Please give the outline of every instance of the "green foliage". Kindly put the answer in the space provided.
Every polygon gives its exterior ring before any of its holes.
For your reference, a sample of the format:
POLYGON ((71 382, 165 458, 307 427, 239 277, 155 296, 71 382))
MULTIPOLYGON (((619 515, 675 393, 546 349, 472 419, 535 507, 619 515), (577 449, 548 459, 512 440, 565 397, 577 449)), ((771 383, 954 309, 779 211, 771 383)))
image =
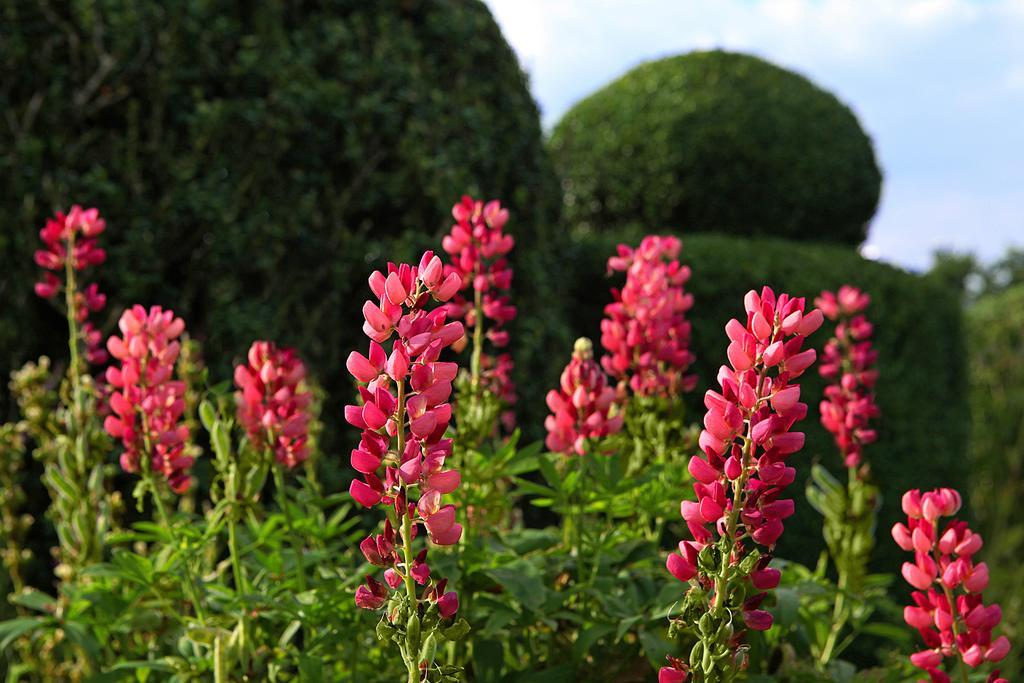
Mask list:
MULTIPOLYGON (((4 30, 0 107, 8 114, 0 131, 0 202, 6 221, 0 236, 0 294, 5 302, 0 333, 0 376, 43 352, 55 357, 63 343, 62 321, 31 293, 38 230, 52 210, 76 202, 100 208, 108 223, 109 260, 101 270, 101 284, 115 302, 172 306, 206 347, 210 364, 221 375, 257 336, 296 346, 323 378, 333 406, 348 396, 343 359, 360 338, 357 300, 366 298, 365 267, 412 251, 408 244, 435 247, 452 203, 466 190, 500 198, 513 211, 512 228, 524 249, 541 239, 561 203, 542 142, 537 110, 515 57, 483 2, 413 0, 216 3, 191 1, 177 4, 76 0, 66 3, 13 3, 0 10, 4 30)), ((542 282, 525 276, 516 296, 536 296, 542 282)), ((115 304, 99 327, 109 331, 120 310, 115 304)))
MULTIPOLYGON (((810 651, 821 670, 834 665, 845 649, 852 644, 871 616, 878 601, 886 592, 880 588, 879 577, 867 576, 867 570, 875 543, 879 500, 877 487, 858 476, 857 468, 848 468, 848 482, 844 485, 819 464, 814 464, 806 491, 806 500, 823 518, 823 534, 828 551, 819 563, 819 573, 823 574, 826 561, 829 557, 837 577, 831 619, 821 619, 828 627, 811 629, 814 639, 810 641, 810 651)), ((885 584, 891 582, 891 574, 886 576, 885 584)))
MULTIPOLYGON (((966 318, 969 337, 971 430, 970 449, 972 511, 978 521, 977 531, 985 538, 984 558, 990 568, 991 584, 985 595, 988 600, 1001 603, 1004 616, 1004 633, 1016 644, 1024 635, 1024 575, 1019 559, 1024 555, 1024 525, 1021 521, 1020 503, 1024 490, 1021 479, 1024 472, 1024 285, 1019 284, 999 293, 983 297, 969 310, 966 318)), ((1004 672, 1011 681, 1022 672, 1019 648, 1014 649, 1003 666, 1004 672)))
MULTIPOLYGON (((745 291, 766 284, 795 295, 811 297, 849 282, 872 295, 871 318, 874 325, 880 377, 876 396, 882 415, 878 422, 879 439, 866 450, 874 481, 880 486, 882 503, 877 524, 884 530, 900 519, 899 497, 906 489, 958 484, 966 479, 970 467, 965 457, 968 427, 966 362, 958 294, 935 282, 880 263, 870 262, 843 248, 770 240, 745 240, 723 236, 678 234, 684 239, 680 261, 693 267, 693 276, 686 287, 696 298, 689 319, 694 323, 693 346, 699 389, 687 397, 687 414, 696 419, 704 414, 703 390, 713 385, 719 367, 726 362, 724 326, 730 318, 741 316, 745 291)), ((646 231, 635 226, 600 235, 579 235, 564 250, 559 295, 574 304, 565 318, 549 321, 549 326, 564 326, 576 336, 598 334, 602 305, 611 299, 606 288, 619 282, 606 276, 604 264, 618 242, 636 244, 646 231)), ((836 470, 842 466, 830 435, 817 423, 817 407, 823 395, 824 382, 813 369, 801 378, 802 397, 811 411, 801 427, 807 434, 806 446, 793 462, 798 472, 794 490, 803 490, 814 460, 836 470)), ((808 565, 813 564, 823 548, 820 516, 806 505, 798 505, 797 515, 789 521, 779 550, 784 556, 808 565)), ((885 539, 875 548, 873 569, 885 572, 902 562, 902 552, 885 539)), ((554 386, 565 359, 561 353, 549 363, 542 386, 554 386)), ((828 333, 819 330, 808 342, 821 348, 828 333)), ((545 407, 540 404, 540 414, 526 423, 540 425, 545 407)), ((524 398, 525 407, 536 407, 524 398)))
MULTIPOLYGON (((664 554, 650 532, 661 529, 678 506, 679 485, 651 489, 667 468, 652 464, 646 471, 628 475, 629 456, 574 457, 538 452, 538 445, 516 449, 514 438, 501 446, 482 448, 475 456, 491 463, 490 474, 511 481, 505 501, 525 500, 545 512, 556 525, 532 529, 508 518, 497 533, 487 526, 469 529, 455 556, 440 558, 441 572, 452 578, 460 590, 461 611, 475 628, 471 646, 451 649, 449 661, 466 664, 469 681, 639 681, 649 679, 652 666, 659 666, 673 646, 666 640, 667 611, 682 586, 664 572, 664 554), (643 487, 662 509, 662 519, 646 520, 636 505, 636 492, 643 487)), ((466 479, 463 488, 480 487, 466 479)), ((503 518, 492 508, 490 517, 503 518)))
MULTIPOLYGON (((879 645, 904 654, 911 646, 913 632, 901 623, 902 611, 886 594, 894 578, 893 574, 865 575, 856 591, 845 590, 828 578, 828 558, 823 554, 813 569, 800 564, 781 560, 772 565, 782 570, 782 581, 774 593, 775 605, 772 611, 776 618, 773 628, 753 643, 752 654, 753 669, 766 678, 753 677, 752 681, 776 681, 788 683, 831 681, 838 683, 854 681, 880 680, 867 670, 858 671, 854 664, 837 655, 856 638, 871 637, 879 645), (834 657, 823 667, 819 665, 818 656, 829 640, 837 600, 842 594, 850 603, 851 634, 846 633, 834 657)), ((899 681, 915 680, 906 655, 901 653, 901 659, 888 668, 890 675, 903 674, 886 680, 899 681)))
POLYGON ((696 52, 645 63, 578 103, 553 130, 549 147, 564 185, 567 218, 599 232, 636 219, 649 225, 746 235, 770 235, 797 240, 857 244, 865 240, 867 224, 876 210, 882 181, 871 144, 853 113, 833 96, 797 74, 748 55, 715 51, 696 52))

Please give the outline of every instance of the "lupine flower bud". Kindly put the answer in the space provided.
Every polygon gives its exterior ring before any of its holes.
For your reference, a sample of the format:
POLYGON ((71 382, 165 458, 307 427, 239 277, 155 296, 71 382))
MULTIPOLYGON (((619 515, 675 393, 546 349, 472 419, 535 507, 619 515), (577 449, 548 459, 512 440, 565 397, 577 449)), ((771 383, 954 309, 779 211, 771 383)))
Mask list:
MULTIPOLYGON (((1002 611, 998 605, 983 605, 981 594, 988 582, 988 569, 984 562, 975 563, 973 556, 982 546, 981 537, 970 530, 965 522, 953 520, 940 527, 941 518, 955 515, 962 503, 958 491, 946 488, 922 493, 916 489, 903 495, 903 508, 908 517, 907 524, 897 523, 892 532, 894 540, 904 550, 914 552, 914 561, 903 563, 902 576, 916 589, 911 596, 915 604, 904 609, 904 619, 909 626, 918 630, 928 648, 911 655, 910 660, 917 667, 927 672, 933 680, 950 680, 941 667, 946 658, 958 656, 968 667, 975 668, 986 662, 997 662, 1005 658, 1011 646, 1005 635, 994 639, 992 632, 1001 621, 1002 611)), ((989 678, 990 682, 1000 680, 996 671, 989 678)))
POLYGON ((697 376, 686 372, 696 358, 689 349, 691 326, 684 316, 694 303, 692 295, 683 291, 691 270, 677 261, 682 243, 675 237, 646 236, 636 250, 624 244, 619 245, 617 255, 608 260, 608 271, 625 271, 627 281, 621 290, 613 290, 614 301, 605 307, 606 318, 601 322, 601 344, 608 353, 601 358, 601 365, 610 376, 628 384, 634 393, 644 396, 654 395, 668 397, 693 390, 697 376))
MULTIPOLYGON (((709 390, 705 396, 706 414, 699 444, 703 453, 690 459, 689 467, 697 500, 681 502, 681 514, 694 540, 681 542, 679 553, 672 553, 667 560, 668 570, 680 581, 694 583, 701 589, 676 622, 693 631, 696 620, 702 620, 693 657, 722 648, 739 648, 740 638, 719 637, 719 625, 740 622, 751 630, 766 630, 772 626, 772 615, 760 607, 767 593, 778 585, 781 572, 769 567, 774 547, 784 530, 783 521, 795 512, 793 500, 780 498, 785 487, 794 480, 795 470, 786 464, 789 456, 803 448, 803 433, 791 431, 797 422, 806 416, 807 406, 799 401, 799 386, 791 383, 814 361, 814 350, 803 350, 804 339, 821 325, 822 317, 818 310, 805 311, 805 299, 775 294, 767 286, 759 293, 752 291, 745 296, 746 324, 734 319, 724 328, 730 341, 727 353, 731 366, 723 366, 718 373, 719 391, 709 390), (739 591, 746 597, 738 614, 730 614, 733 593, 739 591), (728 553, 728 557, 708 563, 701 560, 705 552, 728 553), (763 552, 750 544, 764 546, 763 552)), ((678 675, 670 669, 662 669, 662 676, 678 675)))
POLYGON ((308 458, 308 433, 310 394, 301 387, 307 370, 294 349, 278 347, 271 342, 257 341, 252 344, 247 355, 247 363, 236 366, 234 376, 237 389, 235 396, 238 420, 246 432, 251 443, 259 449, 269 448, 279 463, 291 469, 308 458))
MULTIPOLYGON (((515 243, 514 238, 503 231, 510 214, 496 199, 485 203, 466 195, 451 210, 456 222, 442 241, 442 247, 451 258, 444 270, 445 279, 455 279, 460 284, 446 308, 450 320, 465 320, 468 335, 480 325, 486 330, 486 337, 495 348, 502 348, 508 345, 509 335, 503 326, 515 318, 517 311, 506 293, 511 285, 513 272, 507 258, 515 243)), ((512 359, 509 353, 494 354, 482 353, 480 360, 480 380, 483 387, 509 407, 516 402, 515 387, 511 379, 512 359)), ((441 272, 432 268, 428 276, 439 279, 441 272)), ((459 348, 467 342, 460 340, 459 348)))
POLYGON ((458 278, 443 277, 440 259, 427 251, 418 266, 389 264, 387 276, 376 270, 368 280, 376 299, 364 304, 365 332, 371 340, 366 355, 353 350, 345 366, 358 383, 361 403, 345 406, 345 420, 362 431, 358 447, 352 450, 350 463, 362 476, 351 481, 349 493, 364 508, 381 504, 394 510, 399 530, 409 529, 410 538, 396 538, 396 530, 386 520, 383 534, 366 537, 359 547, 370 564, 385 567, 386 586, 368 577, 355 596, 357 606, 376 610, 386 602, 388 588, 398 590, 408 579, 427 587, 419 599, 436 601, 442 617, 452 617, 458 608, 458 594, 444 591, 445 580, 433 580, 424 549, 408 567, 395 545, 411 543, 421 525, 434 545, 452 545, 460 540, 463 527, 456 521, 455 506, 442 504, 442 497, 456 490, 461 480, 458 471, 443 468, 452 450, 452 440, 444 438, 452 414, 449 399, 458 368, 455 363, 440 361, 440 353, 464 335, 463 325, 449 320, 446 307, 425 310, 430 298, 444 303, 457 291, 458 278), (390 351, 384 347, 393 336, 390 351))
POLYGON ((124 449, 119 461, 126 472, 140 472, 140 458, 149 457, 148 469, 164 476, 172 490, 178 493, 187 491, 192 481, 188 473, 194 459, 184 453, 190 431, 183 422, 185 384, 174 378, 175 366, 180 350, 179 336, 184 332, 184 322, 170 311, 155 305, 148 310, 137 305, 123 313, 119 322, 121 337, 111 336, 106 343, 110 354, 120 364, 107 368, 106 379, 111 388, 108 398, 109 415, 105 418, 104 427, 111 436, 122 441, 124 449))
POLYGON ((587 454, 587 440, 605 437, 619 431, 623 423, 623 410, 614 388, 609 386, 607 378, 593 358, 593 347, 589 339, 581 338, 576 341, 571 359, 561 375, 559 388, 548 391, 546 402, 552 413, 544 420, 547 431, 546 446, 553 452, 580 455, 587 454))

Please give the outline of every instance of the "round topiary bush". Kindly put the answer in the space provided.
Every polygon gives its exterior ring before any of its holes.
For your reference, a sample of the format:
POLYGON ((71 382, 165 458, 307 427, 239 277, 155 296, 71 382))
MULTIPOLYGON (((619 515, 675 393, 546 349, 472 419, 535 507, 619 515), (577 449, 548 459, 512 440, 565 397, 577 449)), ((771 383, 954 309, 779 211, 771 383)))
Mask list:
POLYGON ((465 191, 501 199, 512 210, 516 236, 525 249, 543 238, 562 201, 543 143, 537 109, 515 56, 483 2, 459 0, 400 0, 371 3, 331 0, 296 3, 185 3, 173 10, 152 2, 73 0, 54 4, 17 3, 1 12, 5 26, 0 106, 7 115, 0 129, 0 204, 6 225, 0 236, 0 290, 5 304, 0 323, 0 375, 40 352, 60 353, 66 334, 62 317, 33 295, 38 230, 53 210, 74 203, 98 207, 109 225, 102 241, 111 253, 98 278, 111 299, 109 330, 121 306, 135 302, 171 306, 206 345, 208 360, 220 376, 257 336, 296 346, 331 390, 348 391, 343 359, 360 338, 358 316, 369 268, 439 243, 440 233, 450 225, 450 208, 465 191))
POLYGON ((881 177, 869 139, 848 107, 803 77, 750 55, 713 51, 689 53, 643 64, 574 106, 554 128, 549 146, 563 181, 567 219, 581 227, 599 230, 629 222, 639 222, 655 229, 666 227, 856 245, 863 241, 879 200, 881 177))

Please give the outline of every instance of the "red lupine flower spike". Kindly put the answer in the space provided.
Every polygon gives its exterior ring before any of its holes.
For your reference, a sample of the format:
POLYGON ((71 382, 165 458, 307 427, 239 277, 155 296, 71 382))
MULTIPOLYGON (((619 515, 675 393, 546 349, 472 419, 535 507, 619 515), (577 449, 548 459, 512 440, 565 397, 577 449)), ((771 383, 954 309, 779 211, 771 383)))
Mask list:
MULTIPOLYGON (((904 608, 904 619, 909 626, 918 630, 927 647, 911 655, 910 660, 917 667, 927 672, 933 680, 950 680, 941 668, 946 659, 958 658, 973 669, 987 662, 998 662, 1005 658, 1012 646, 1006 636, 993 637, 993 632, 1002 619, 1002 611, 998 604, 984 605, 981 594, 988 583, 988 568, 984 562, 976 562, 974 556, 983 546, 981 537, 970 530, 965 522, 952 520, 942 525, 942 517, 951 517, 959 511, 962 502, 958 491, 946 488, 923 492, 913 489, 903 495, 903 510, 908 515, 907 523, 897 523, 892 530, 892 537, 902 549, 914 553, 914 561, 903 563, 901 574, 916 590, 911 594, 914 604, 904 608)), ((995 670, 988 680, 1001 681, 995 670)), ((862 301, 851 296, 846 301, 862 301)))
POLYGON ((593 357, 593 348, 590 339, 580 338, 575 343, 571 360, 562 373, 559 388, 550 390, 546 399, 548 407, 553 412, 544 420, 547 431, 546 445, 551 451, 573 455, 586 455, 589 440, 602 438, 618 432, 622 427, 624 416, 623 408, 614 388, 609 384, 606 376, 593 357))
MULTIPOLYGON (((514 245, 514 238, 503 231, 510 214, 496 199, 486 203, 466 195, 451 210, 456 222, 441 243, 450 260, 443 270, 447 278, 455 278, 460 284, 446 308, 449 319, 465 321, 468 335, 480 324, 486 331, 486 337, 496 349, 508 346, 509 334, 502 327, 516 317, 517 311, 506 293, 511 285, 513 272, 507 258, 514 245)), ((482 353, 479 368, 481 385, 509 407, 516 402, 516 392, 511 377, 513 363, 510 353, 493 354, 482 353)), ((431 281, 439 279, 440 273, 428 266, 426 270, 431 281)), ((458 346, 464 346, 468 341, 460 339, 458 346)), ((506 423, 512 414, 506 413, 503 418, 506 423)), ((425 265, 421 262, 421 273, 425 265)))
MULTIPOLYGON (((53 299, 69 284, 63 280, 68 264, 75 271, 82 271, 89 267, 102 264, 106 258, 106 252, 99 247, 96 239, 105 229, 105 223, 95 208, 85 209, 75 204, 67 214, 58 212, 49 220, 39 234, 45 248, 35 251, 34 262, 48 272, 44 272, 41 280, 35 284, 34 291, 40 298, 53 299)), ((90 314, 102 311, 106 304, 106 296, 100 292, 97 285, 93 283, 79 289, 77 283, 71 297, 75 322, 80 324, 79 334, 84 345, 86 358, 91 364, 100 365, 107 362, 108 356, 102 345, 102 338, 88 319, 90 314)))
POLYGON ((397 513, 398 529, 410 528, 410 538, 399 537, 389 521, 382 534, 368 536, 359 546, 369 563, 386 568, 384 584, 370 577, 357 593, 356 605, 373 610, 385 605, 389 591, 416 584, 430 586, 422 598, 436 601, 442 617, 452 617, 459 606, 456 593, 443 591, 444 581, 433 578, 423 550, 409 566, 396 545, 411 544, 421 525, 432 542, 438 545, 456 544, 463 534, 453 505, 444 503, 442 498, 460 486, 459 472, 444 467, 452 451, 452 440, 444 438, 451 418, 450 397, 457 364, 438 360, 442 351, 464 336, 462 322, 450 321, 447 308, 426 310, 430 299, 443 303, 453 296, 461 279, 445 276, 439 258, 427 251, 418 266, 389 264, 387 275, 377 270, 368 280, 376 299, 364 303, 365 332, 371 341, 365 354, 353 350, 345 365, 359 385, 361 403, 345 406, 345 420, 363 432, 358 445, 351 453, 351 465, 362 475, 351 482, 349 492, 358 504, 368 507, 383 505, 397 513))
POLYGON ((107 399, 109 412, 104 422, 105 430, 116 439, 120 439, 124 447, 119 463, 126 472, 140 472, 140 459, 148 455, 150 471, 163 475, 174 492, 185 493, 192 483, 188 472, 194 459, 185 454, 189 431, 182 419, 185 408, 185 384, 174 377, 184 323, 169 310, 154 305, 149 310, 137 305, 124 312, 119 321, 122 337, 110 336, 106 346, 117 364, 107 369, 106 378, 111 390, 107 399))
POLYGON ((308 427, 310 419, 309 408, 312 397, 302 386, 307 370, 294 349, 278 347, 271 342, 255 341, 247 354, 247 362, 235 367, 234 378, 238 390, 235 395, 238 419, 253 444, 258 448, 269 448, 279 463, 288 468, 294 468, 308 458, 308 427))
MULTIPOLYGON (((804 339, 822 324, 822 314, 815 309, 806 312, 804 299, 776 294, 767 286, 759 293, 752 291, 745 296, 746 324, 734 319, 724 328, 730 341, 727 352, 730 365, 721 368, 718 375, 719 390, 709 390, 704 397, 707 411, 699 441, 702 454, 691 457, 688 470, 695 480, 696 501, 683 500, 679 509, 693 539, 684 541, 666 560, 667 569, 677 580, 699 586, 703 590, 692 593, 678 622, 690 629, 706 614, 717 620, 709 632, 701 622, 699 652, 713 651, 731 666, 743 666, 739 638, 719 639, 717 624, 741 621, 748 629, 765 630, 772 626, 772 615, 760 607, 766 592, 779 584, 780 573, 767 565, 784 528, 784 520, 794 513, 794 501, 781 498, 785 487, 794 480, 795 470, 786 461, 803 446, 804 435, 791 429, 806 416, 807 406, 799 401, 799 385, 792 383, 815 360, 814 350, 803 350, 804 339), (746 597, 738 614, 730 614, 732 594, 740 589, 746 597), (700 559, 705 551, 728 555, 712 562, 713 571, 700 559)), ((661 680, 684 680, 676 669, 663 668, 661 680)))
POLYGON ((619 245, 617 255, 608 260, 608 271, 625 271, 627 281, 621 290, 612 290, 615 301, 605 307, 606 318, 601 321, 601 344, 608 353, 601 358, 601 365, 611 376, 628 384, 633 392, 642 396, 656 395, 668 397, 693 390, 697 376, 686 372, 696 358, 689 349, 691 326, 684 316, 693 305, 693 297, 683 289, 690 277, 690 269, 677 261, 682 242, 674 237, 646 236, 636 250, 624 244, 619 245))
POLYGON ((854 468, 860 465, 864 446, 876 440, 876 433, 869 423, 881 414, 874 400, 874 387, 879 373, 873 367, 877 357, 870 340, 872 327, 863 314, 870 301, 870 296, 853 287, 844 284, 836 295, 826 290, 816 299, 816 303, 829 319, 838 322, 834 337, 827 342, 819 368, 821 376, 834 381, 825 388, 825 399, 820 403, 821 423, 832 434, 847 467, 854 468))

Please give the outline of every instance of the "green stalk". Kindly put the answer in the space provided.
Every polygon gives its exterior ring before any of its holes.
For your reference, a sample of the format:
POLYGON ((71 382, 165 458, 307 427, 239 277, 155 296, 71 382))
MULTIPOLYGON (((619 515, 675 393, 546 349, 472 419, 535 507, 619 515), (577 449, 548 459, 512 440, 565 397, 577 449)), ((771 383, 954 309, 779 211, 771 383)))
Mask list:
MULTIPOLYGON (((239 518, 236 499, 232 507, 231 514, 228 524, 228 541, 235 583, 236 593, 240 595, 248 594, 249 590, 240 554, 238 548, 236 528, 239 518)), ((247 608, 243 607, 238 621, 241 628, 243 646, 242 651, 242 662, 244 667, 248 669, 248 632, 249 626, 247 608)), ((220 644, 219 638, 216 643, 220 644)))
POLYGON ((483 320, 484 316, 482 308, 482 291, 476 290, 474 296, 474 323, 473 346, 471 358, 471 384, 475 401, 479 395, 479 387, 481 376, 481 360, 483 344, 483 320))
MULTIPOLYGON (((724 607, 724 590, 728 581, 731 568, 730 562, 736 534, 739 513, 742 508, 742 501, 750 465, 750 460, 753 449, 752 430, 752 425, 748 419, 747 429, 742 450, 742 474, 733 484, 733 505, 727 518, 726 537, 731 540, 732 544, 723 555, 721 570, 715 581, 715 593, 713 607, 713 613, 719 617, 724 607)), ((763 368, 758 376, 755 407, 765 398, 760 395, 768 368, 763 368)))
POLYGON ((306 592, 306 579, 300 552, 299 540, 296 534, 288 500, 288 496, 283 474, 283 467, 278 462, 273 463, 275 483, 279 497, 278 503, 283 512, 291 541, 292 549, 295 555, 295 573, 300 592, 306 592))
MULTIPOLYGON (((73 258, 75 239, 73 234, 67 240, 67 254, 65 260, 65 303, 68 332, 69 360, 69 375, 72 393, 72 417, 71 421, 75 458, 75 470, 68 473, 74 485, 84 494, 87 488, 89 456, 84 423, 84 398, 81 379, 82 369, 77 311, 78 307, 76 299, 77 287, 73 258)), ((82 547, 79 551, 77 559, 94 557, 95 549, 94 527, 90 524, 82 524, 80 530, 83 536, 82 547)), ((72 558, 65 547, 64 552, 66 562, 72 558)))
MULTIPOLYGON (((150 492, 161 523, 168 533, 174 544, 178 544, 171 522, 151 469, 152 457, 152 447, 149 436, 148 418, 144 412, 140 411, 144 446, 146 451, 140 459, 140 464, 144 481, 150 492)), ((201 624, 205 625, 205 617, 198 589, 198 581, 193 572, 189 559, 185 556, 183 563, 185 570, 187 591, 195 609, 196 615, 201 624)), ((143 375, 146 370, 143 366, 143 375)))
MULTIPOLYGON (((147 467, 144 474, 162 525, 166 528, 173 541, 177 544, 177 540, 174 533, 166 507, 159 493, 155 479, 147 467)), ((198 590, 198 581, 195 576, 188 558, 187 557, 182 561, 185 569, 187 591, 193 603, 197 618, 201 624, 205 625, 205 616, 198 590)))
MULTIPOLYGON (((954 637, 954 643, 959 643, 960 627, 960 621, 961 617, 957 614, 956 603, 951 590, 942 582, 940 576, 939 581, 952 612, 951 626, 954 637)), ((936 566, 941 567, 940 560, 940 554, 938 548, 938 519, 932 522, 934 544, 932 550, 936 566)), ((963 683, 969 683, 969 678, 962 657, 960 657, 958 663, 958 667, 963 683)), ((957 650, 959 654, 959 644, 957 650)))
MULTIPOLYGON (((835 563, 838 576, 837 583, 838 590, 834 605, 832 623, 829 634, 819 658, 819 667, 825 667, 831 659, 840 634, 849 617, 846 607, 846 593, 849 586, 849 573, 847 564, 850 559, 849 555, 852 550, 847 542, 841 550, 847 555, 844 562, 840 563, 837 558, 833 558, 835 563)), ((858 476, 855 467, 848 467, 847 506, 851 504, 855 493, 854 488, 858 481, 858 476)), ((850 540, 847 535, 843 541, 850 540)))
POLYGON ((238 521, 236 514, 233 510, 232 517, 229 523, 229 552, 230 552, 236 589, 240 593, 247 593, 248 589, 244 569, 241 563, 240 555, 237 544, 236 526, 238 521))
MULTIPOLYGON (((404 580, 410 608, 415 614, 418 610, 418 602, 414 579, 411 573, 411 568, 414 560, 412 541, 412 521, 407 509, 402 511, 402 532, 403 550, 405 565, 404 580)), ((397 383, 397 449, 399 460, 403 456, 405 444, 405 381, 400 379, 397 383)), ((420 669, 419 648, 414 652, 407 652, 408 683, 418 683, 420 669)), ((402 484, 403 491, 407 493, 407 486, 402 484)), ((408 503, 408 494, 404 498, 408 503)))

